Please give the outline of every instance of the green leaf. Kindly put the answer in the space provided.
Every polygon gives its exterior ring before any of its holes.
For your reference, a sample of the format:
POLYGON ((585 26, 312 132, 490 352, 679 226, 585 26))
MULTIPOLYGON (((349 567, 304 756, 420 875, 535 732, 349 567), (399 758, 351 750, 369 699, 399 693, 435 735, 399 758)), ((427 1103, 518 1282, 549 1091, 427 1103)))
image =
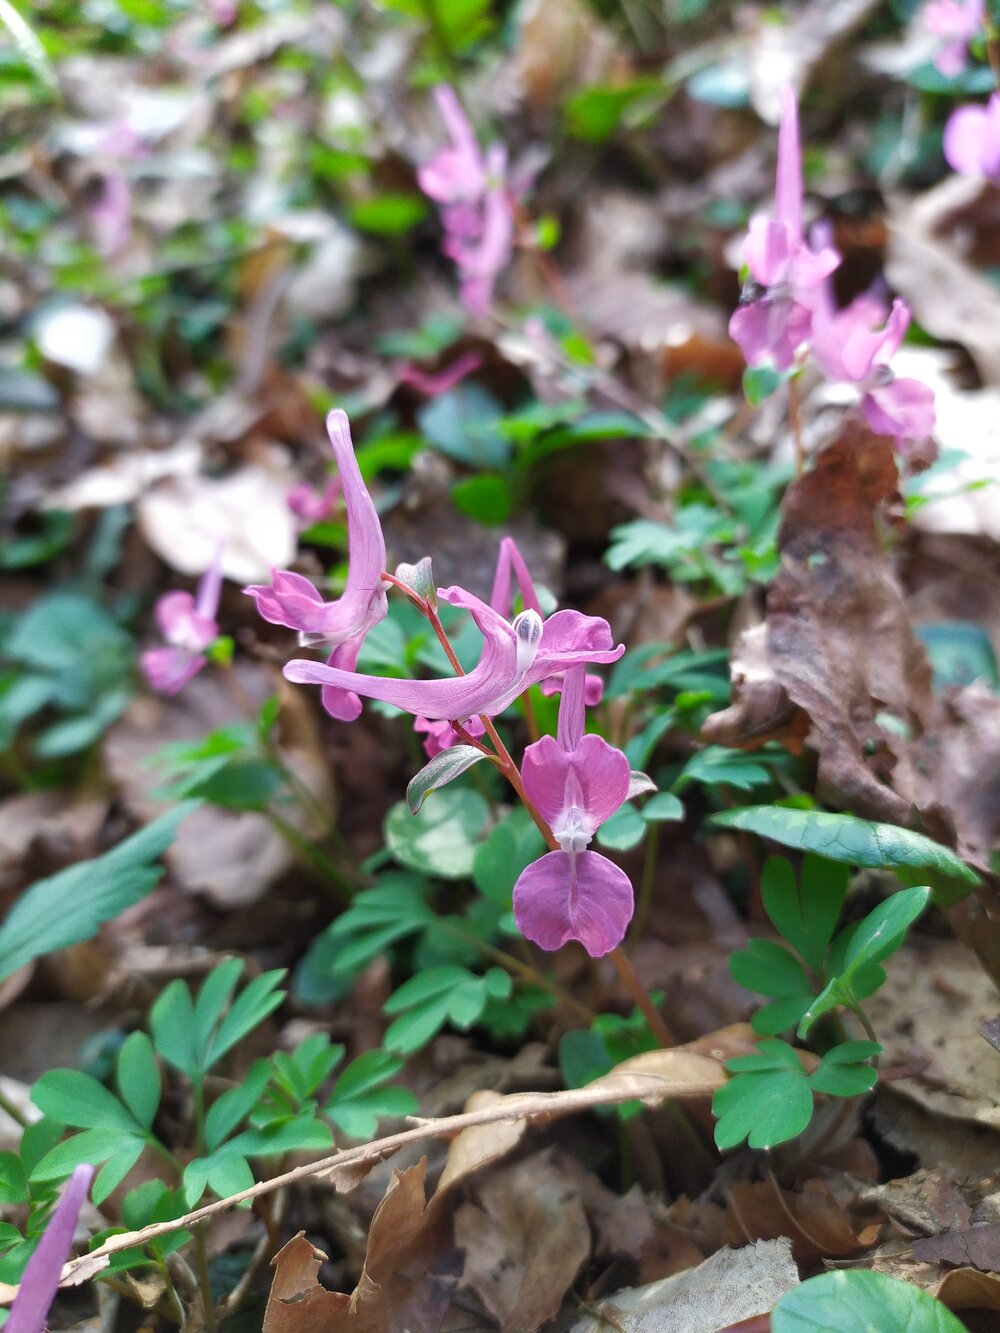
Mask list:
POLYGON ((597 831, 596 840, 600 846, 613 850, 628 851, 640 844, 647 832, 647 825, 641 814, 631 802, 626 801, 597 831))
POLYGON ((64 1125, 83 1128, 98 1128, 133 1134, 141 1132, 142 1127, 128 1110, 111 1092, 95 1079, 82 1071, 71 1069, 50 1070, 36 1082, 31 1091, 31 1099, 44 1114, 64 1125))
POLYGON ((487 757, 483 751, 471 745, 460 744, 451 747, 434 756, 410 781, 406 790, 406 800, 411 812, 416 815, 429 795, 434 791, 450 782, 487 757))
POLYGON ((129 1138, 122 1141, 122 1146, 108 1159, 95 1178, 91 1192, 91 1198, 95 1205, 99 1205, 119 1186, 136 1163, 146 1145, 142 1139, 129 1138))
POLYGON ((417 424, 428 442, 442 453, 471 468, 493 472, 502 471, 509 459, 511 447, 499 428, 503 414, 501 406, 489 392, 476 383, 463 382, 454 389, 433 399, 417 411, 417 424))
POLYGON ((429 210, 427 200, 415 193, 387 192, 359 202, 350 209, 350 220, 358 229, 382 236, 398 236, 410 230, 423 220, 429 210))
POLYGON ((161 1076, 150 1039, 144 1032, 136 1031, 127 1037, 120 1050, 117 1062, 117 1084, 122 1099, 140 1126, 147 1130, 151 1127, 159 1105, 161 1093, 161 1076))
POLYGON ((715 1138, 717 1146, 724 1151, 747 1139, 751 1148, 765 1149, 797 1136, 806 1128, 812 1115, 813 1097, 807 1078, 794 1050, 784 1042, 771 1039, 760 1042, 756 1053, 728 1061, 725 1068, 735 1074, 713 1097, 712 1110, 717 1119, 715 1138))
POLYGON ((145 1141, 136 1134, 131 1135, 125 1134, 118 1128, 90 1128, 58 1144, 42 1157, 31 1173, 31 1180, 38 1182, 59 1181, 70 1175, 76 1166, 85 1163, 97 1165, 124 1151, 131 1145, 138 1143, 140 1151, 145 1141))
POLYGON ((255 1061, 241 1084, 221 1094, 208 1110, 205 1120, 205 1143, 210 1152, 214 1152, 232 1132, 249 1114, 261 1096, 271 1076, 271 1066, 267 1060, 262 1059, 255 1061))
POLYGON ((276 969, 264 973, 250 982, 239 994, 219 1026, 206 1052, 204 1068, 209 1069, 250 1032, 264 1021, 284 1000, 286 992, 276 989, 286 975, 286 969, 276 969))
POLYGON ((458 965, 427 969, 402 985, 385 1003, 384 1012, 389 1015, 400 1015, 390 1026, 385 1035, 385 1047, 408 1055, 426 1044, 449 1022, 464 1031, 479 1020, 490 997, 503 998, 511 993, 510 976, 498 968, 490 969, 484 977, 478 977, 458 965))
POLYGON ((734 952, 728 959, 730 973, 739 984, 770 997, 782 998, 801 997, 812 998, 814 990, 800 962, 784 947, 770 940, 756 938, 751 940, 747 949, 734 952))
POLYGON ((755 407, 774 394, 784 381, 785 375, 770 366, 747 367, 743 375, 743 389, 746 400, 751 407, 755 407))
POLYGON ((368 1139, 376 1133, 379 1117, 413 1114, 420 1107, 416 1097, 407 1089, 396 1086, 385 1086, 402 1068, 404 1061, 384 1050, 374 1050, 363 1054, 350 1063, 338 1079, 323 1112, 345 1133, 355 1138, 368 1139))
POLYGON ((166 1062, 188 1077, 194 1077, 198 1067, 194 1025, 194 1007, 189 989, 183 981, 175 979, 159 994, 150 1011, 149 1023, 155 1049, 166 1062))
MULTIPOLYGON (((436 919, 426 902, 423 882, 404 872, 392 872, 383 876, 376 887, 358 893, 347 910, 341 914, 320 938, 334 946, 332 969, 334 976, 351 975, 398 940, 431 926, 436 919)), ((411 819, 408 809, 402 805, 403 818, 411 819)))
POLYGON ((798 1033, 803 1037, 819 1018, 841 1005, 852 1007, 857 1000, 864 997, 865 990, 857 984, 858 978, 875 968, 901 946, 907 930, 926 908, 931 892, 928 887, 898 891, 880 904, 854 928, 845 954, 843 968, 838 975, 831 978, 823 992, 818 996, 800 1022, 798 1033))
POLYGON ((688 760, 674 784, 674 791, 682 790, 690 781, 697 781, 707 786, 727 785, 743 791, 772 782, 772 774, 766 766, 741 752, 718 746, 708 746, 694 754, 688 760))
POLYGON ((183 1183, 184 1198, 187 1208, 192 1209, 199 1204, 207 1188, 211 1188, 219 1198, 224 1198, 252 1187, 255 1182, 253 1174, 244 1155, 228 1146, 209 1156, 192 1160, 184 1170, 183 1183))
POLYGON ((965 1325, 943 1305, 920 1288, 884 1274, 861 1269, 828 1272, 809 1279, 783 1295, 771 1313, 771 1333, 865 1333, 966 1333, 965 1325))
POLYGON ((260 1128, 244 1130, 225 1145, 225 1152, 233 1151, 249 1157, 280 1155, 295 1151, 322 1151, 330 1147, 333 1141, 330 1128, 309 1114, 303 1114, 260 1128))
POLYGON ((506 909, 510 908, 514 885, 524 869, 546 851, 544 839, 531 817, 523 807, 518 807, 493 828, 485 841, 476 849, 473 867, 473 879, 477 887, 488 901, 506 909))
POLYGON ((208 1054, 214 1032, 231 1000, 244 969, 244 961, 239 958, 229 958, 217 965, 203 981, 194 1005, 194 1042, 199 1067, 203 1070, 208 1067, 208 1054))
POLYGON ((833 861, 873 868, 909 867, 921 870, 939 886, 958 896, 963 896, 979 883, 979 876, 949 849, 921 834, 893 825, 868 821, 849 815, 774 806, 753 806, 724 812, 711 817, 711 824, 752 832, 787 846, 814 852, 833 861))
POLYGON ((765 864, 761 876, 762 905, 773 925, 817 974, 822 974, 828 948, 845 899, 849 877, 848 867, 810 853, 804 858, 799 885, 796 881, 794 869, 785 858, 771 856, 765 864))
POLYGON ((489 811, 486 801, 478 792, 457 788, 450 788, 439 793, 438 799, 413 816, 405 802, 399 802, 389 810, 384 827, 387 846, 397 860, 411 869, 445 879, 463 879, 471 876, 476 848, 489 821, 489 811))
POLYGON ((507 521, 515 506, 515 497, 508 482, 503 476, 490 473, 467 477, 452 486, 452 500, 457 510, 486 526, 497 526, 507 521))
POLYGON ((23 1163, 17 1154, 9 1151, 2 1151, 0 1155, 0 1204, 12 1204, 26 1202, 28 1197, 27 1179, 23 1163))
POLYGON ((671 792, 658 792, 650 797, 641 808, 641 816, 647 823, 656 822, 673 822, 683 820, 685 816, 685 808, 678 796, 671 792))
POLYGON ((170 844, 182 819, 195 807, 186 803, 166 813, 101 856, 72 866, 31 886, 19 899, 0 928, 0 981, 32 959, 93 937, 103 923, 115 917, 149 893, 162 877, 162 869, 154 863, 170 844))
POLYGON ((882 1048, 876 1042, 856 1040, 842 1043, 826 1053, 818 1066, 809 1077, 810 1084, 814 1091, 834 1096, 847 1097, 859 1096, 871 1089, 877 1081, 877 1070, 866 1062, 880 1055, 882 1048))

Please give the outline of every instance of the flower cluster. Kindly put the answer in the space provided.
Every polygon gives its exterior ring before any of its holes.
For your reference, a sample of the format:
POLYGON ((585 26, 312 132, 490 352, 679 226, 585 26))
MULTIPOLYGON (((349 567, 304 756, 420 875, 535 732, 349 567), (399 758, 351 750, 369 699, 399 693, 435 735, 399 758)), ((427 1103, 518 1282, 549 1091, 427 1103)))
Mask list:
POLYGON ((381 700, 411 714, 431 759, 457 743, 479 747, 513 781, 554 849, 523 872, 514 891, 515 918, 526 937, 550 950, 574 938, 596 957, 618 945, 632 913, 632 888, 624 871, 587 847, 598 827, 627 799, 631 777, 627 757, 596 735, 584 735, 586 705, 600 700, 602 684, 586 667, 618 661, 625 648, 614 645, 608 622, 570 609, 545 616, 527 565, 512 538, 502 540, 490 603, 458 586, 434 589, 428 560, 393 577, 385 571, 386 549, 377 511, 358 471, 346 416, 337 410, 327 420, 348 515, 348 577, 342 597, 329 603, 307 579, 291 571, 273 571, 271 585, 247 587, 264 619, 297 630, 303 645, 333 649, 326 662, 297 657, 284 666, 288 680, 321 686, 323 707, 335 718, 350 721, 359 715, 362 698, 381 700), (386 615, 386 585, 401 585, 436 627, 439 601, 468 611, 483 638, 479 661, 470 671, 436 679, 398 679, 364 674, 355 670, 364 636, 386 615), (500 742, 490 721, 535 684, 561 693, 557 738, 544 736, 527 747, 520 772, 500 742), (512 616, 515 581, 523 608, 512 616), (496 748, 491 751, 481 739, 488 733, 496 748))
POLYGON ((921 14, 922 25, 940 42, 934 61, 941 73, 949 77, 955 77, 963 71, 970 43, 982 30, 985 20, 985 0, 928 0, 921 14))
POLYGON ((171 695, 178 693, 208 662, 204 651, 219 637, 219 628, 216 618, 221 590, 221 548, 201 579, 195 596, 186 591, 176 590, 167 593, 158 600, 155 609, 155 619, 166 645, 146 650, 141 656, 140 663, 149 684, 160 693, 171 695))
POLYGON ((890 364, 907 331, 911 314, 903 301, 895 300, 890 311, 875 296, 862 295, 841 311, 836 308, 830 281, 842 258, 819 228, 807 239, 804 234, 801 161, 796 100, 791 88, 782 89, 774 217, 760 214, 753 219, 742 252, 751 280, 744 301, 731 317, 730 333, 752 366, 770 359, 779 370, 788 370, 811 353, 817 367, 827 378, 857 386, 861 409, 873 431, 895 437, 900 445, 925 438, 934 427, 934 391, 916 380, 895 377, 890 364))
POLYGON ((445 233, 442 250, 457 265, 460 281, 460 298, 470 312, 480 316, 488 313, 496 279, 511 257, 515 224, 506 179, 506 147, 494 143, 483 153, 453 88, 440 85, 433 90, 437 105, 452 142, 418 170, 418 181, 425 194, 439 205, 445 233))

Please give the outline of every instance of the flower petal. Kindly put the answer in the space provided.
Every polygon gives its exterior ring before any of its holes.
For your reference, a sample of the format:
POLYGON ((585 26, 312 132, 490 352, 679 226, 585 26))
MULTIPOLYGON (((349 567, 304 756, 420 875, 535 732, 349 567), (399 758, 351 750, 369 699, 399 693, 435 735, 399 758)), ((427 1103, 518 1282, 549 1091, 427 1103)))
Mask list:
POLYGON ((178 693, 208 662, 205 656, 180 647, 157 647, 142 652, 140 659, 141 668, 151 687, 159 693, 170 695, 178 693))
POLYGON ((71 1250, 81 1208, 87 1197, 95 1169, 86 1163, 75 1168, 39 1242, 27 1265, 5 1326, 8 1333, 37 1333, 47 1326, 46 1317, 57 1291, 62 1268, 71 1250))
POLYGON ((576 748, 566 751, 552 736, 545 736, 525 749, 522 765, 522 778, 528 797, 551 826, 559 825, 570 798, 578 807, 579 825, 588 841, 599 826, 617 810, 627 797, 630 778, 629 761, 623 753, 596 735, 583 736, 576 748))
POLYGON ((518 878, 513 895, 514 916, 518 926, 526 938, 548 951, 554 951, 571 939, 579 941, 592 957, 600 957, 614 949, 624 937, 634 906, 633 889, 628 877, 618 866, 598 853, 587 851, 573 855, 559 851, 549 853, 527 867, 518 878))

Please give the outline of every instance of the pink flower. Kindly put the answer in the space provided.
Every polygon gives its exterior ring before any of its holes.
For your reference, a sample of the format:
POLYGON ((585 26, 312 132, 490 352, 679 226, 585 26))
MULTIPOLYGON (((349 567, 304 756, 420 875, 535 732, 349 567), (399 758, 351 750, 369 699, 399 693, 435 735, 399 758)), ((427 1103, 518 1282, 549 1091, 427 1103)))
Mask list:
POLYGON ((615 662, 624 652, 624 646, 613 647, 610 629, 606 621, 570 610, 559 611, 545 620, 534 610, 526 610, 510 622, 478 598, 457 586, 438 590, 438 598, 469 610, 485 641, 478 664, 465 675, 433 680, 403 680, 356 674, 332 663, 326 665, 301 659, 290 661, 283 670, 286 678, 299 683, 312 683, 384 701, 427 720, 461 721, 474 715, 492 716, 503 711, 531 685, 578 664, 615 662))
POLYGON ((958 173, 1000 182, 1000 93, 993 93, 985 107, 974 105, 960 107, 951 115, 944 132, 943 146, 946 159, 951 167, 958 173))
POLYGON ((323 704, 330 715, 341 720, 352 721, 361 713, 361 701, 349 683, 365 636, 387 613, 387 600, 382 575, 387 558, 380 521, 356 462, 347 414, 335 409, 327 417, 327 428, 338 467, 347 512, 349 568, 344 594, 336 601, 328 603, 308 579, 289 571, 273 571, 271 585, 252 585, 243 590, 256 599, 258 613, 268 621, 297 630, 304 645, 332 645, 329 667, 340 684, 324 681, 323 704))
MULTIPOLYGON (((414 731, 424 735, 423 748, 429 759, 457 744, 464 743, 464 739, 450 722, 442 720, 431 720, 418 716, 414 722, 414 731)), ((479 718, 471 717, 464 724, 465 731, 474 738, 484 735, 485 727, 479 718)))
POLYGON ((923 11, 922 20, 925 27, 944 42, 933 60, 938 69, 948 77, 954 77, 961 73, 964 67, 970 41, 981 31, 985 21, 985 11, 984 0, 929 0, 923 11))
MULTIPOLYGON (((516 577, 524 608, 541 613, 541 608, 534 583, 525 561, 512 537, 506 536, 501 541, 490 604, 494 610, 506 616, 512 608, 512 596, 511 575, 516 577)), ((587 673, 585 677, 585 700, 588 707, 599 704, 603 695, 603 679, 595 674, 587 673)), ((563 673, 556 673, 540 683, 541 693, 550 696, 562 690, 563 673)))
POLYGON ((400 382, 411 386, 426 397, 433 398, 449 391, 482 365, 482 359, 478 354, 470 352, 462 355, 449 365, 436 372, 427 372, 416 366, 408 363, 400 367, 398 374, 400 382))
POLYGON ((187 591, 177 590, 167 593, 158 600, 154 613, 159 630, 168 646, 146 650, 140 657, 141 667, 151 687, 163 694, 172 695, 178 693, 208 661, 203 651, 220 635, 216 617, 221 590, 221 547, 211 565, 202 577, 195 598, 187 591))
POLYGON ((525 937, 550 952, 574 938, 595 958, 604 955, 621 943, 633 911, 633 890, 627 875, 609 859, 587 849, 598 827, 616 811, 629 795, 630 773, 628 758, 598 736, 583 734, 585 711, 583 670, 580 666, 566 673, 560 708, 557 739, 547 736, 525 749, 521 776, 529 799, 548 823, 560 847, 527 867, 518 878, 513 895, 514 918, 525 937))
POLYGON ((435 88, 433 93, 451 139, 451 146, 440 149, 433 159, 418 170, 418 181, 423 192, 440 205, 445 234, 442 249, 455 263, 459 272, 461 300, 473 314, 487 314, 497 277, 512 256, 514 220, 506 183, 506 149, 495 143, 483 154, 453 88, 442 85, 435 88))
POLYGON ((840 312, 836 310, 828 283, 815 293, 812 326, 812 351, 820 369, 831 379, 856 384, 861 392, 861 409, 875 433, 894 436, 899 442, 925 439, 935 427, 934 391, 917 380, 894 377, 890 363, 902 342, 910 321, 910 312, 903 301, 895 300, 882 329, 872 327, 886 316, 882 303, 864 295, 840 312))
POLYGON ((332 513, 341 494, 341 480, 337 477, 331 477, 321 492, 306 483, 301 483, 292 488, 286 495, 286 503, 290 511, 308 528, 326 518, 332 513))
POLYGON ((46 1317, 57 1292, 62 1268, 70 1253, 81 1208, 87 1197, 94 1174, 93 1166, 83 1164, 75 1168, 39 1242, 27 1265, 4 1328, 9 1333, 39 1333, 47 1327, 46 1317))
POLYGON ((95 243, 102 256, 108 258, 117 254, 127 246, 132 233, 132 188, 128 165, 146 156, 147 148, 139 134, 124 120, 114 125, 96 146, 97 157, 106 163, 100 179, 100 194, 89 210, 90 221, 93 228, 95 243))
POLYGON ((751 366, 770 356, 779 369, 789 368, 799 347, 808 337, 810 322, 808 295, 840 264, 838 251, 826 245, 815 253, 804 240, 801 163, 796 100, 791 87, 782 88, 774 217, 760 213, 752 219, 742 255, 756 286, 765 290, 735 311, 729 325, 730 336, 737 342, 751 366))

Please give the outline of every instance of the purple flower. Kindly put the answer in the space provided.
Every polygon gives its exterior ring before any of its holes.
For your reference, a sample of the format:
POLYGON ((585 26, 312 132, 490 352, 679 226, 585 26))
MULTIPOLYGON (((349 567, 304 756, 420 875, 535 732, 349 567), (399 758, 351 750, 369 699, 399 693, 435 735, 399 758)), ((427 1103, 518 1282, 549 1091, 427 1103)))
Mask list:
POLYGON ((506 183, 506 149, 500 144, 491 145, 484 156, 454 90, 444 85, 434 88, 434 96, 451 139, 451 146, 440 149, 433 159, 417 171, 420 188, 439 205, 445 233, 442 249, 458 266, 461 299, 471 313, 481 315, 488 312, 496 279, 511 257, 515 224, 506 183))
POLYGON ((814 252, 804 240, 801 162, 796 101, 791 87, 782 87, 774 216, 759 214, 752 219, 742 256, 756 285, 765 291, 735 311, 729 325, 730 336, 738 343, 748 363, 754 365, 770 356, 779 369, 789 369, 800 346, 808 337, 810 324, 809 295, 840 264, 839 252, 827 245, 814 252))
POLYGON ((26 1268, 4 1328, 9 1333, 41 1333, 46 1327, 46 1317, 57 1291, 62 1268, 70 1253, 81 1208, 87 1197, 94 1174, 93 1166, 85 1164, 76 1167, 26 1268))
POLYGON ((994 92, 986 106, 970 105, 958 108, 951 116, 944 131, 943 146, 946 159, 951 167, 958 173, 1000 182, 1000 93, 994 92))
MULTIPOLYGON (((541 608, 534 583, 526 563, 513 538, 506 536, 501 541, 490 604, 493 609, 503 615, 508 615, 512 607, 512 572, 516 579, 521 595, 524 608, 541 613, 541 608)), ((589 707, 599 704, 603 695, 603 679, 596 674, 588 673, 585 678, 585 703, 589 707)), ((559 692, 562 687, 562 673, 556 673, 540 683, 542 694, 551 695, 559 692)))
MULTIPOLYGON (((424 735, 423 748, 429 760, 456 744, 464 743, 463 738, 450 722, 442 720, 431 720, 418 716, 414 723, 414 731, 424 735)), ((479 718, 471 717, 464 722, 465 731, 476 739, 484 734, 485 727, 479 718)))
POLYGON ((428 720, 462 721, 473 715, 493 716, 503 711, 531 685, 578 664, 615 662, 624 652, 624 646, 613 647, 610 628, 605 620, 570 610, 559 611, 544 621, 537 611, 527 609, 510 622, 478 598, 457 586, 438 590, 439 599, 469 610, 485 641, 478 664, 466 675, 433 680, 403 680, 356 674, 333 661, 328 665, 301 659, 290 661, 283 670, 286 678, 299 683, 310 683, 383 701, 428 720))
POLYGON ((304 646, 328 645, 334 649, 328 662, 341 684, 326 682, 322 698, 324 707, 333 717, 350 722, 361 713, 361 701, 349 682, 365 636, 387 613, 387 597, 381 575, 386 565, 386 551, 380 521, 356 462, 347 414, 334 409, 326 422, 344 493, 348 525, 349 565, 345 593, 336 601, 327 603, 308 578, 289 571, 273 571, 271 585, 251 585, 243 591, 256 598, 258 612, 265 620, 297 630, 304 646))
POLYGON ((910 321, 910 312, 903 301, 895 300, 882 329, 873 328, 886 315, 882 303, 867 296, 860 297, 842 311, 836 311, 828 283, 815 293, 812 326, 812 351, 820 369, 831 379, 856 384, 861 392, 861 408, 871 428, 878 434, 894 436, 899 442, 925 439, 934 428, 935 410, 933 390, 915 379, 894 377, 890 363, 902 342, 910 321))
POLYGON ((922 20, 925 28, 943 41, 934 61, 935 66, 948 77, 954 77, 960 74, 964 67, 970 41, 981 31, 985 20, 984 0, 929 0, 922 13, 922 20))
POLYGON ((159 629, 168 646, 146 650, 141 656, 140 664, 149 684, 160 693, 171 695, 178 693, 208 661, 203 651, 218 637, 219 629, 216 618, 221 589, 221 546, 212 563, 199 582, 196 598, 186 591, 177 590, 167 593, 157 601, 154 614, 159 629))
POLYGON ((513 892, 513 909, 518 926, 527 939, 552 952, 571 939, 578 940, 593 958, 604 955, 621 943, 633 911, 633 890, 627 875, 608 858, 586 849, 598 827, 616 811, 629 795, 630 772, 628 758, 597 735, 583 735, 585 711, 583 669, 578 667, 566 673, 560 707, 557 739, 547 736, 526 748, 521 775, 528 798, 548 823, 561 850, 548 853, 521 872, 513 892))
POLYGON ((301 483, 292 488, 286 495, 286 503, 290 511, 308 528, 329 516, 335 507, 341 493, 341 483, 338 476, 329 479, 321 493, 306 483, 301 483))

